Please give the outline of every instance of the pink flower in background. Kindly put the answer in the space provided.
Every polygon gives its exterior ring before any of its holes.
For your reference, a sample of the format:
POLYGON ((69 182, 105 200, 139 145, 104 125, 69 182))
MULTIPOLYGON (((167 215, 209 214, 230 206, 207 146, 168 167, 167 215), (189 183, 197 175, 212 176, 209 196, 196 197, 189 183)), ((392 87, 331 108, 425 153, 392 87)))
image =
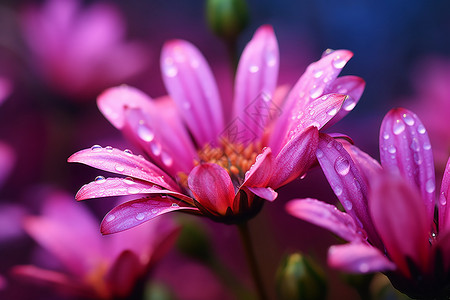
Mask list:
POLYGON ((56 260, 62 264, 62 270, 51 270, 32 265, 15 266, 12 271, 16 276, 44 284, 71 295, 104 299, 109 299, 128 296, 138 280, 142 280, 148 272, 150 267, 168 251, 174 242, 179 229, 167 219, 161 219, 160 222, 146 224, 135 230, 107 237, 101 236, 98 231, 97 220, 79 203, 73 202, 72 197, 62 192, 52 192, 44 204, 42 214, 38 216, 30 216, 25 219, 25 230, 45 249, 52 255, 52 261, 56 260))
POLYGON ((103 89, 115 84, 123 83, 131 76, 135 75, 146 67, 148 60, 148 51, 140 43, 124 41, 125 35, 125 25, 119 12, 113 5, 106 3, 95 3, 83 8, 80 0, 47 0, 39 7, 32 5, 25 7, 22 13, 21 20, 24 38, 32 53, 33 62, 40 74, 51 87, 71 98, 85 98, 94 97, 103 89))
POLYGON ((225 107, 232 103, 220 99, 216 82, 208 64, 197 48, 185 40, 171 40, 164 45, 161 57, 161 67, 164 81, 170 97, 155 101, 136 89, 126 86, 115 87, 104 92, 98 99, 98 107, 115 127, 121 130, 140 148, 150 161, 141 156, 133 155, 130 150, 121 151, 108 146, 104 148, 97 146, 75 153, 67 161, 83 163, 102 170, 129 177, 99 178, 81 188, 76 196, 77 200, 111 196, 136 195, 136 199, 118 206, 106 215, 102 223, 102 232, 106 234, 128 229, 167 212, 180 210, 203 215, 225 223, 234 223, 249 219, 257 213, 265 200, 273 201, 278 195, 274 190, 305 173, 314 161, 319 129, 340 119, 353 108, 363 92, 364 82, 361 78, 353 76, 336 77, 353 54, 347 50, 327 51, 319 61, 311 64, 284 100, 272 101, 277 79, 279 60, 277 41, 272 28, 268 26, 261 26, 243 51, 237 70, 233 107, 231 115, 224 115, 225 107))
POLYGON ((431 145, 425 128, 417 116, 409 110, 398 108, 390 111, 383 120, 380 131, 380 146, 381 166, 372 158, 356 147, 344 141, 344 145, 324 135, 320 135, 317 156, 330 185, 347 212, 341 212, 334 206, 313 199, 295 200, 288 203, 287 209, 293 215, 328 229, 350 243, 331 247, 328 254, 329 265, 351 272, 362 273, 380 271, 386 272, 394 285, 403 292, 414 297, 433 297, 442 296, 448 293, 450 270, 450 210, 446 209, 450 190, 450 159, 448 160, 442 183, 438 204, 438 218, 435 220, 435 176, 431 145))
POLYGON ((1 77, 0 78, 0 105, 8 98, 12 91, 12 84, 8 79, 1 77))

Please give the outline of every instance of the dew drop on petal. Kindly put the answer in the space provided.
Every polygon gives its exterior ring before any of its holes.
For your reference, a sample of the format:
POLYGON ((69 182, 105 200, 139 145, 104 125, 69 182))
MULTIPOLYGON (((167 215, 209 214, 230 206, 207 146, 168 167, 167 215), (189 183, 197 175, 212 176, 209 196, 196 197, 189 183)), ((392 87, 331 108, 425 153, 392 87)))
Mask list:
POLYGON ((344 102, 342 108, 346 111, 351 111, 356 105, 356 101, 351 97, 347 97, 344 102))
POLYGON ((102 150, 102 146, 98 145, 93 145, 91 148, 92 151, 98 151, 102 150))
POLYGON ((307 175, 307 173, 303 173, 305 174, 301 175, 300 179, 304 179, 307 175))
POLYGON ((431 145, 429 141, 426 141, 423 145, 423 149, 426 150, 430 150, 431 149, 431 145))
POLYGON ((344 208, 348 211, 352 210, 353 207, 351 201, 347 200, 344 200, 343 204, 344 208))
POLYGON ((413 157, 416 164, 419 165, 422 163, 422 160, 420 155, 419 152, 414 152, 413 157))
POLYGON ((312 89, 310 91, 310 97, 313 99, 315 99, 322 95, 323 91, 323 87, 321 86, 313 85, 312 89))
POLYGON ((106 222, 110 222, 114 220, 115 219, 115 215, 111 214, 110 214, 106 216, 105 220, 106 222))
POLYGON ((276 65, 277 61, 277 58, 274 52, 273 51, 269 51, 267 54, 266 59, 267 66, 271 67, 276 65))
POLYGON ((332 63, 335 68, 340 69, 341 69, 345 66, 346 62, 344 59, 342 59, 339 55, 334 58, 332 63))
POLYGON ((124 183, 131 185, 131 184, 135 184, 134 179, 130 177, 126 177, 124 180, 124 183))
POLYGON ((313 76, 316 78, 320 78, 324 73, 324 71, 320 69, 316 70, 315 69, 313 76))
POLYGON ((319 149, 318 150, 317 148, 316 153, 317 158, 319 158, 323 157, 323 151, 319 149))
POLYGON ((343 191, 342 187, 338 185, 334 186, 333 190, 335 194, 335 195, 339 197, 342 193, 343 191))
POLYGON ((439 201, 441 205, 446 205, 447 203, 447 202, 444 192, 442 192, 440 197, 439 201))
POLYGON ((161 159, 164 165, 166 165, 168 167, 172 166, 173 162, 173 160, 171 156, 165 152, 162 152, 161 155, 161 159))
POLYGON ((427 133, 426 132, 426 130, 424 126, 422 125, 424 124, 419 124, 417 128, 418 133, 423 134, 427 133))
POLYGON ((369 270, 369 265, 366 263, 361 263, 359 266, 359 271, 362 273, 367 273, 369 270))
POLYGON ((349 161, 345 158, 341 156, 339 156, 336 160, 334 166, 335 169, 337 173, 343 176, 347 175, 348 174, 350 169, 350 165, 349 161))
POLYGON ((419 142, 417 138, 413 138, 411 143, 410 148, 414 151, 419 151, 420 149, 419 142))
POLYGON ((383 139, 388 140, 390 136, 388 132, 384 132, 383 135, 383 139))
POLYGON ((115 166, 115 170, 118 172, 123 172, 125 169, 123 165, 119 165, 119 164, 115 166))
POLYGON ((435 190, 435 183, 433 179, 429 179, 426 183, 426 191, 429 193, 433 193, 435 190))
POLYGON ((393 125, 393 131, 395 135, 398 135, 402 133, 405 129, 405 124, 400 120, 396 120, 393 125))
POLYGON ((105 182, 106 180, 104 176, 98 176, 95 178, 95 182, 100 184, 101 183, 105 182))
POLYGON ((139 221, 143 220, 145 218, 145 214, 143 213, 138 213, 135 218, 139 221))
POLYGON ((396 153, 396 147, 392 144, 390 145, 389 145, 387 149, 389 153, 393 154, 396 153))
POLYGON ((327 114, 331 116, 335 116, 336 115, 338 111, 337 108, 333 107, 332 107, 327 110, 327 114))
POLYGON ((155 156, 159 156, 161 153, 161 146, 158 142, 154 142, 150 144, 150 147, 152 152, 155 156))
POLYGON ((132 156, 132 151, 128 149, 125 149, 124 152, 126 155, 131 156, 132 156))
POLYGON ((131 194, 137 194, 141 191, 137 188, 133 187, 129 187, 127 190, 128 193, 131 194))
POLYGON ((259 71, 259 66, 255 65, 251 65, 249 68, 249 70, 251 73, 255 73, 259 71))
POLYGON ((163 68, 163 72, 169 77, 174 77, 178 74, 178 70, 176 66, 173 63, 173 62, 172 58, 167 58, 164 63, 163 68))
POLYGON ((327 49, 323 52, 321 57, 323 58, 324 57, 334 52, 335 50, 329 48, 327 49))
POLYGON ((410 115, 405 113, 405 114, 402 115, 402 117, 405 123, 410 126, 414 125, 415 121, 414 120, 410 115))
POLYGON ((105 148, 108 152, 112 152, 113 151, 113 147, 111 146, 106 146, 105 148))
POLYGON ((142 125, 140 125, 137 130, 137 135, 138 133, 139 138, 146 142, 151 142, 154 138, 154 133, 151 129, 146 126, 142 125))
POLYGON ((156 208, 152 208, 151 211, 152 214, 157 214, 159 211, 160 210, 156 208))
POLYGON ((178 204, 174 203, 172 203, 171 206, 173 208, 177 208, 180 206, 178 204))

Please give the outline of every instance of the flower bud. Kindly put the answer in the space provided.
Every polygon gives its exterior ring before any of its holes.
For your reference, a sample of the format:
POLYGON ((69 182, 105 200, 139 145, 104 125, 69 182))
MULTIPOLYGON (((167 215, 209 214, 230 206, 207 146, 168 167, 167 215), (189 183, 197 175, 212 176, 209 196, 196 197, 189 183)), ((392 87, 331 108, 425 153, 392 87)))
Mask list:
POLYGON ((235 39, 248 23, 248 9, 245 0, 208 0, 206 6, 206 14, 208 25, 216 35, 225 39, 235 39))
POLYGON ((324 273, 312 259, 304 256, 298 252, 293 254, 289 255, 284 259, 277 272, 277 293, 279 299, 288 300, 315 300, 326 299, 327 287, 324 273))

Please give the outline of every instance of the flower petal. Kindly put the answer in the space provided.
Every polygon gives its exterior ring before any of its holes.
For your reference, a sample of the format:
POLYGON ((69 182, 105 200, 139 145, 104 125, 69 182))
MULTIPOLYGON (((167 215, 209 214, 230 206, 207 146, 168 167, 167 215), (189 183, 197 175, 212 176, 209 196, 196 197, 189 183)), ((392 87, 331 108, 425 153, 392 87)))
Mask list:
POLYGON ((297 133, 280 151, 275 160, 271 179, 269 183, 269 186, 276 189, 290 182, 307 171, 315 160, 315 152, 317 148, 318 138, 318 128, 311 126, 302 131, 297 133))
POLYGON ((139 259, 136 254, 131 251, 127 250, 122 252, 117 258, 105 276, 105 278, 109 284, 108 287, 114 296, 118 297, 125 298, 129 296, 132 289, 138 278, 139 278, 143 275, 145 271, 144 266, 140 263, 139 259))
POLYGON ((441 186, 441 191, 439 197, 439 204, 438 208, 439 216, 439 226, 440 230, 450 232, 450 209, 447 208, 448 203, 450 200, 450 157, 449 157, 444 173, 441 186))
POLYGON ((392 175, 388 173, 383 173, 382 175, 372 180, 370 199, 369 203, 372 217, 375 226, 380 236, 391 259, 395 262, 399 269, 404 275, 409 277, 411 275, 408 267, 407 257, 423 272, 427 272, 430 248, 428 238, 430 227, 425 205, 415 187, 410 185, 401 178, 392 175))
POLYGON ((278 193, 271 188, 270 187, 266 188, 262 187, 247 187, 250 191, 259 197, 272 202, 273 201, 277 198, 278 194, 278 193))
POLYGON ((107 213, 101 224, 101 230, 102 234, 111 234, 129 229, 139 225, 160 215, 174 211, 183 210, 194 212, 198 212, 198 209, 187 205, 170 197, 158 195, 159 196, 151 196, 126 202, 117 206, 107 213))
POLYGON ((358 170, 368 186, 370 185, 370 180, 379 174, 382 170, 381 165, 374 159, 366 153, 361 150, 357 147, 351 144, 344 140, 339 140, 343 145, 345 149, 350 155, 358 170))
POLYGON ((208 143, 215 142, 219 134, 223 131, 224 125, 223 109, 218 90, 215 80, 208 64, 203 56, 197 48, 189 42, 181 40, 173 40, 166 43, 163 48, 161 55, 161 66, 164 82, 168 92, 176 103, 181 116, 191 132, 200 147, 208 143))
POLYGON ((370 273, 374 272, 395 270, 396 266, 378 249, 369 245, 361 243, 352 243, 344 245, 331 246, 328 253, 328 264, 332 267, 348 272, 357 273, 370 273))
POLYGON ((92 148, 79 151, 68 158, 68 162, 76 162, 85 164, 98 169, 146 181, 174 191, 179 191, 179 187, 170 176, 153 164, 142 157, 134 155, 129 151, 123 151, 110 147, 103 148, 99 146, 93 146, 92 148))
POLYGON ((144 194, 153 194, 168 195, 193 205, 193 202, 191 198, 180 193, 160 188, 159 186, 153 185, 146 182, 129 178, 109 178, 103 179, 103 178, 84 185, 77 193, 75 199, 78 201, 89 199, 104 197, 122 196, 129 195, 137 195, 141 196, 144 194))
POLYGON ((245 48, 241 56, 237 70, 235 83, 234 106, 234 117, 240 119, 245 126, 247 130, 244 130, 243 141, 253 138, 257 139, 261 138, 268 122, 272 119, 278 116, 278 108, 274 106, 272 101, 277 81, 279 66, 279 53, 277 41, 272 27, 268 25, 263 25, 255 33, 252 39, 245 48))
POLYGON ((396 108, 388 112, 383 120, 380 131, 380 157, 383 168, 392 172, 398 173, 402 176, 411 184, 418 186, 425 204, 429 222, 430 225, 434 217, 435 199, 435 181, 434 164, 430 142, 424 126, 415 113, 403 108, 396 108))
POLYGON ((316 155, 320 165, 332 189, 348 213, 363 225, 361 227, 365 229, 372 244, 382 249, 382 245, 377 233, 373 225, 368 211, 367 200, 367 186, 347 151, 343 148, 342 144, 325 134, 320 134, 316 155))
POLYGON ((355 223, 353 218, 349 214, 340 211, 334 206, 315 199, 308 198, 306 199, 298 199, 290 201, 286 204, 286 210, 292 215, 298 218, 324 228, 332 232, 343 239, 347 241, 363 242, 365 239, 363 232, 355 223))
POLYGON ((265 187, 268 183, 271 178, 272 172, 273 162, 273 158, 272 153, 270 148, 266 147, 256 158, 255 162, 246 173, 244 182, 241 186, 254 187, 265 187))
POLYGON ((192 170, 188 178, 188 186, 194 195, 196 200, 204 207, 212 212, 217 213, 221 215, 225 215, 228 208, 233 206, 233 200, 235 196, 234 188, 230 177, 226 170, 214 163, 205 163, 199 165, 192 170))

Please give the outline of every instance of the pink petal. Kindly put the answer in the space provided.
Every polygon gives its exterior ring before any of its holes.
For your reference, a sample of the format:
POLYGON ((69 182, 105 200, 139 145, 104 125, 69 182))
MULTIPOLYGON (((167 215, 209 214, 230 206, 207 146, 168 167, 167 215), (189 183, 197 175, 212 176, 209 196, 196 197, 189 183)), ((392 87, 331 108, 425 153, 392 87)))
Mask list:
POLYGON ((450 250, 450 232, 447 228, 445 231, 440 231, 434 248, 437 262, 438 261, 442 261, 445 272, 449 273, 448 272, 450 269, 450 254, 449 256, 450 250))
MULTIPOLYGON (((272 136, 272 140, 280 136, 284 137, 290 130, 292 120, 297 118, 300 114, 304 112, 306 107, 312 102, 323 95, 328 86, 334 81, 350 58, 353 56, 353 53, 347 50, 336 50, 323 57, 318 61, 311 64, 297 82, 289 94, 282 108, 283 113, 277 122, 272 136)), ((279 147, 274 147, 275 142, 271 141, 270 145, 275 154, 279 147)), ((332 107, 329 111, 335 113, 332 107)))
POLYGON ((365 88, 365 82, 362 78, 355 76, 342 76, 333 81, 325 90, 324 94, 332 93, 343 94, 348 96, 344 102, 342 107, 332 120, 325 125, 324 129, 328 128, 335 124, 343 118, 355 107, 362 95, 365 88))
POLYGON ((335 246, 330 247, 328 254, 328 264, 332 267, 348 272, 355 273, 367 273, 388 271, 395 270, 396 267, 381 251, 374 247, 366 244, 358 243, 352 243, 348 244, 335 246))
POLYGON ((218 135, 222 132, 224 127, 223 110, 216 83, 208 64, 203 56, 196 47, 187 41, 179 40, 172 40, 164 45, 161 56, 161 68, 165 85, 170 95, 176 103, 181 116, 195 138, 199 146, 216 141, 218 135))
POLYGON ((379 175, 382 170, 381 165, 374 159, 366 153, 361 150, 357 147, 345 141, 341 141, 345 149, 350 155, 356 166, 359 172, 365 181, 368 186, 371 179, 379 175))
POLYGON ((446 231, 450 232, 450 209, 447 209, 447 204, 450 199, 450 157, 449 157, 444 173, 441 186, 441 191, 439 197, 438 209, 439 215, 439 226, 440 230, 446 231))
POLYGON ((109 270, 105 276, 105 278, 108 284, 108 287, 114 296, 122 298, 126 298, 126 296, 129 296, 132 289, 136 283, 137 279, 143 275, 145 271, 145 267, 140 263, 139 259, 136 254, 131 251, 123 251, 119 256, 109 270))
POLYGON ((210 211, 221 215, 225 215, 228 208, 233 206, 233 200, 235 196, 234 188, 230 177, 226 170, 214 163, 205 163, 199 165, 192 170, 188 178, 188 186, 194 195, 196 200, 204 207, 210 211))
POLYGON ((1 77, 0 78, 0 105, 8 98, 12 91, 12 84, 8 79, 1 77))
POLYGON ((281 150, 277 156, 273 165, 272 177, 269 183, 269 186, 276 189, 290 182, 307 171, 315 160, 315 152, 317 148, 318 138, 318 128, 312 126, 296 134, 281 150))
MULTIPOLYGON (((124 131, 128 137, 141 147, 151 159, 170 174, 176 174, 179 172, 189 173, 193 166, 193 161, 197 154, 191 141, 181 122, 176 122, 168 123, 165 115, 160 113, 159 110, 153 110, 150 114, 138 109, 130 109, 125 114, 125 122, 124 131)), ((178 118, 178 114, 171 117, 178 118)))
POLYGON ((259 197, 272 202, 273 201, 277 198, 278 194, 278 193, 273 190, 272 188, 268 187, 267 188, 263 187, 247 187, 250 191, 259 197))
POLYGON ((324 228, 332 232, 347 241, 353 242, 363 242, 366 238, 360 228, 355 223, 352 217, 348 214, 340 211, 334 206, 315 199, 308 198, 306 199, 298 199, 290 201, 286 204, 286 209, 291 215, 324 228))
POLYGON ((190 204, 194 204, 191 198, 180 193, 160 188, 159 186, 153 185, 146 182, 130 179, 132 178, 108 178, 104 179, 102 178, 83 186, 78 192, 74 198, 78 201, 95 198, 131 195, 155 194, 165 195, 169 195, 190 204))
POLYGON ((411 184, 418 186, 426 206, 429 223, 433 220, 435 203, 435 183, 434 164, 430 142, 424 126, 417 116, 411 111, 401 108, 397 108, 390 110, 383 120, 380 131, 380 153, 381 163, 384 169, 398 173, 402 176, 411 184))
POLYGON ((255 33, 252 39, 245 48, 241 56, 237 70, 235 83, 234 106, 234 117, 240 119, 246 127, 244 128, 243 141, 253 138, 257 139, 261 138, 268 122, 272 119, 276 118, 280 112, 276 106, 272 102, 277 81, 279 65, 279 54, 277 41, 272 27, 268 25, 263 25, 255 33))
POLYGON ((104 218, 101 224, 101 230, 102 234, 110 234, 126 230, 132 228, 150 220, 160 215, 174 211, 182 210, 194 212, 198 212, 198 209, 187 205, 170 197, 164 196, 151 196, 126 202, 113 208, 104 218))
POLYGON ((372 244, 381 248, 381 243, 373 225, 368 211, 367 200, 367 188, 366 184, 352 160, 350 156, 344 148, 341 143, 324 134, 320 134, 319 139, 318 147, 316 155, 320 165, 331 187, 338 198, 343 205, 346 211, 354 218, 359 221, 364 229, 365 229, 372 244))
POLYGON ((271 178, 273 163, 273 158, 272 154, 271 149, 266 147, 256 158, 255 162, 246 173, 244 182, 241 186, 254 187, 265 187, 268 183, 271 178))
POLYGON ((142 157, 134 155, 128 150, 123 151, 110 147, 103 148, 97 145, 89 149, 82 150, 74 154, 68 158, 68 162, 76 162, 85 164, 98 169, 146 181, 163 187, 170 190, 179 191, 179 187, 170 176, 153 164, 142 157))
POLYGON ((428 238, 430 230, 430 226, 425 205, 416 188, 403 181, 401 178, 392 176, 387 173, 385 173, 381 176, 372 180, 370 200, 369 204, 373 221, 376 228, 381 238, 390 257, 405 276, 410 276, 407 259, 409 257, 417 266, 422 272, 427 272, 430 249, 428 238))

